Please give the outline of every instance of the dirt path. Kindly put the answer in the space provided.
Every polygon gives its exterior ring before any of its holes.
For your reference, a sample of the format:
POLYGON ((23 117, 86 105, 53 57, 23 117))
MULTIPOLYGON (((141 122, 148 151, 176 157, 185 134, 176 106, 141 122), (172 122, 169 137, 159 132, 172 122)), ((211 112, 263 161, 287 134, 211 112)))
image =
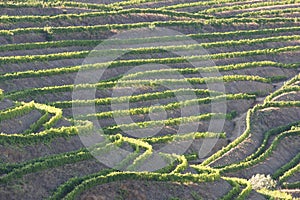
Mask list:
POLYGON ((235 124, 236 125, 231 137, 227 139, 230 139, 232 141, 241 135, 246 129, 246 120, 247 112, 244 113, 240 116, 234 119, 233 121, 235 124))

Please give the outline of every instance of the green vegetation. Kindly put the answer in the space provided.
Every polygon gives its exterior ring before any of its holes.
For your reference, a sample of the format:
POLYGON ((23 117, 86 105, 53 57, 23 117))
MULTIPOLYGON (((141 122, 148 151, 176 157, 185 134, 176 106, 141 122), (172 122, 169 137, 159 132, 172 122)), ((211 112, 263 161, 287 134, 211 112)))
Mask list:
MULTIPOLYGON (((282 183, 295 173, 300 171, 300 164, 297 164, 296 166, 292 168, 287 171, 281 176, 279 178, 279 183, 282 183)), ((298 158, 300 157, 298 156, 297 156, 298 158)))
POLYGON ((288 194, 284 192, 278 191, 274 190, 276 191, 273 191, 265 189, 260 189, 262 190, 257 191, 262 194, 266 197, 270 199, 278 199, 291 200, 293 199, 292 195, 288 194))
POLYGON ((172 126, 189 123, 198 122, 202 120, 217 119, 230 119, 234 117, 235 112, 228 114, 212 113, 204 114, 197 116, 183 117, 175 118, 164 120, 149 121, 133 123, 129 124, 122 124, 109 127, 104 127, 103 130, 105 134, 114 134, 118 133, 123 130, 124 131, 134 130, 138 129, 151 128, 165 126, 172 126))
MULTIPOLYGON (((255 50, 224 53, 220 53, 207 55, 195 56, 178 57, 172 58, 150 59, 142 59, 126 61, 118 61, 107 63, 102 63, 99 65, 95 65, 102 67, 115 64, 114 67, 120 66, 120 64, 133 65, 138 65, 152 63, 163 63, 167 64, 176 63, 188 62, 203 61, 210 59, 218 59, 239 57, 250 56, 263 55, 267 54, 268 55, 272 55, 284 52, 294 51, 298 51, 300 48, 299 46, 288 46, 286 47, 278 48, 274 48, 259 50, 255 50)), ((0 64, 19 63, 34 62, 39 61, 43 62, 63 59, 80 58, 84 58, 89 55, 91 57, 103 56, 108 55, 105 53, 110 53, 104 51, 104 55, 101 54, 101 51, 80 51, 76 52, 69 52, 41 55, 16 56, 10 57, 0 57, 0 64)), ((141 49, 142 53, 161 53, 165 52, 165 47, 162 49, 158 48, 141 49)), ((177 46, 170 50, 179 50, 182 48, 177 46)), ((139 50, 135 51, 132 50, 129 52, 137 54, 139 50)), ((124 51, 129 51, 128 49, 124 51)), ((79 70, 77 69, 75 72, 79 70)))
POLYGON ((98 113, 85 115, 84 117, 79 119, 87 119, 96 117, 99 119, 115 117, 115 118, 125 116, 136 115, 141 114, 158 113, 164 111, 170 110, 181 109, 185 107, 201 105, 202 104, 208 104, 212 102, 216 103, 219 102, 232 100, 247 99, 255 99, 255 95, 239 94, 235 94, 231 95, 222 95, 215 97, 210 97, 198 99, 189 100, 174 102, 176 103, 171 103, 164 105, 148 107, 142 107, 125 110, 118 110, 98 113))
POLYGON ((299 154, 296 156, 289 162, 283 166, 274 173, 272 177, 279 180, 279 183, 281 183, 294 173, 299 170, 299 166, 297 165, 299 162, 300 158, 300 154, 299 154))
MULTIPOLYGON (((199 199, 217 198, 223 200, 256 198, 263 197, 270 199, 293 199, 293 189, 300 189, 300 180, 294 180, 300 171, 298 146, 299 135, 300 81, 299 68, 300 36, 298 0, 268 1, 255 1, 219 0, 197 1, 128 0, 103 3, 86 3, 82 1, 54 0, 5 0, 0 3, 1 12, 0 21, 0 136, 0 191, 6 199, 75 199, 90 198, 86 195, 90 189, 97 199, 99 187, 116 188, 100 193, 105 198, 138 199, 159 182, 169 189, 166 198, 181 199, 181 190, 173 190, 173 185, 190 189, 190 198, 199 199), (104 75, 97 81, 73 85, 78 72, 91 72, 103 69, 104 75), (126 36, 119 39, 114 35, 137 29, 150 32, 146 37, 141 34, 126 36), (74 91, 87 94, 91 91, 96 95, 90 98, 75 98, 74 91), (155 34, 161 28, 179 31, 173 35, 155 34), (102 61, 89 64, 83 60, 87 57, 96 60, 100 56, 102 61), (129 91, 131 95, 115 96, 114 91, 129 91), (129 107, 114 108, 112 104, 125 104, 129 107), (106 56, 118 56, 114 61, 107 61, 106 56), (281 148, 288 148, 279 160, 281 148), (160 130, 151 136, 146 131, 160 130), (148 64, 167 66, 159 69, 148 64), (101 43, 104 48, 92 50, 101 43), (192 125, 198 125, 196 130, 188 129, 192 125), (118 163, 105 162, 111 158, 118 163), (212 189, 221 190, 212 195, 212 189), (134 191, 136 183, 139 187, 138 192, 134 191), (182 109, 195 112, 183 113, 182 109), (165 165, 158 169, 154 168, 160 164, 165 165), (132 190, 125 186, 132 183, 132 190), (142 70, 134 70, 144 64, 142 70), (152 114, 162 117, 153 119, 152 114), (126 122, 125 117, 133 118, 126 122), (286 194, 281 189, 288 189, 286 194), (200 108, 197 113, 195 106, 200 108)), ((159 199, 158 194, 153 193, 153 198, 159 199)))
POLYGON ((181 85, 185 85, 188 83, 194 85, 212 83, 223 83, 237 81, 255 81, 265 83, 271 83, 273 78, 263 78, 258 76, 238 75, 229 75, 227 76, 219 77, 197 78, 178 79, 148 80, 143 80, 135 81, 137 80, 111 81, 104 81, 94 84, 71 85, 55 86, 41 88, 25 89, 27 90, 12 92, 7 94, 6 97, 13 100, 17 100, 19 98, 25 97, 29 95, 33 96, 34 95, 38 95, 50 93, 66 92, 75 90, 90 89, 96 88, 97 89, 106 89, 115 87, 144 86, 148 86, 152 87, 159 86, 163 85, 164 86, 175 84, 181 85))
POLYGON ((240 199, 238 200, 244 199, 248 196, 252 189, 252 188, 251 184, 247 181, 243 179, 236 178, 222 177, 224 179, 228 181, 233 187, 231 191, 221 198, 223 200, 228 200, 233 198, 233 196, 237 196, 236 195, 238 196, 234 198, 236 199, 240 199), (240 188, 241 186, 246 187, 242 190, 240 190, 240 188))
POLYGON ((27 114, 34 109, 34 102, 29 102, 31 103, 25 103, 21 106, 16 107, 8 110, 2 111, 0 114, 0 121, 2 121, 14 118, 18 116, 27 114))
POLYGON ((109 24, 105 25, 85 26, 79 26, 57 27, 47 27, 47 31, 45 28, 26 28, 10 30, 1 30, 0 35, 5 36, 20 35, 18 34, 36 33, 43 34, 48 31, 49 31, 53 34, 74 33, 84 31, 95 32, 100 31, 121 30, 125 30, 137 28, 142 28, 149 27, 149 25, 154 25, 155 27, 190 26, 196 26, 201 27, 208 24, 213 26, 228 25, 232 25, 240 23, 255 23, 259 24, 274 23, 293 23, 297 22, 298 18, 287 18, 283 17, 273 18, 250 18, 244 17, 246 18, 239 18, 217 19, 209 19, 205 21, 191 20, 193 21, 164 21, 148 22, 144 22, 128 24, 109 24))
POLYGON ((250 8, 254 8, 266 6, 282 5, 294 3, 299 3, 299 1, 297 0, 282 0, 284 1, 276 2, 262 2, 247 4, 243 5, 225 6, 219 8, 215 8, 207 9, 202 13, 214 13, 226 11, 235 10, 240 10, 250 8))

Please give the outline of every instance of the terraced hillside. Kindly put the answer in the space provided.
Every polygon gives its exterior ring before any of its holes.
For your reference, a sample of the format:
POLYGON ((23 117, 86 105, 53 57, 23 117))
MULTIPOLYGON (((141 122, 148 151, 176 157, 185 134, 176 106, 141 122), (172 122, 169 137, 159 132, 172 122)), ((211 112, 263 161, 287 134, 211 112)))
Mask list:
POLYGON ((300 198, 300 23, 300 0, 267 1, 259 0, 206 0, 202 1, 188 0, 124 0, 85 0, 38 0, 34 1, 16 0, 0 1, 0 174, 0 199, 142 199, 295 199, 300 198), (258 188, 251 178, 258 174, 269 175, 277 183, 272 187, 258 188))

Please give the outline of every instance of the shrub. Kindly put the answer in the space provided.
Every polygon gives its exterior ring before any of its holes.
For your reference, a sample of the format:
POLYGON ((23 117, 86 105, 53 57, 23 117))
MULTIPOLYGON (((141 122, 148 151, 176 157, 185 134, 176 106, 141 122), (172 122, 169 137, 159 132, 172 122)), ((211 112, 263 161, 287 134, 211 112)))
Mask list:
POLYGON ((271 189, 275 188, 277 183, 276 181, 272 179, 270 175, 258 174, 254 175, 249 180, 251 184, 253 189, 258 190, 265 188, 266 189, 271 189))

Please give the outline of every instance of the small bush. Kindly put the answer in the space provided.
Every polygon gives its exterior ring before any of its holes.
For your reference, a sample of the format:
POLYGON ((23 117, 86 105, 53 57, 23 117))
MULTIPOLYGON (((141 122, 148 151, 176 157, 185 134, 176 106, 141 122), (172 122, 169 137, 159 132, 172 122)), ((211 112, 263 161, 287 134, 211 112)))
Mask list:
POLYGON ((250 180, 249 180, 251 184, 253 189, 255 190, 259 190, 264 188, 267 189, 272 189, 276 187, 276 181, 272 179, 270 175, 267 175, 267 176, 263 174, 257 174, 253 176, 252 176, 250 180))

